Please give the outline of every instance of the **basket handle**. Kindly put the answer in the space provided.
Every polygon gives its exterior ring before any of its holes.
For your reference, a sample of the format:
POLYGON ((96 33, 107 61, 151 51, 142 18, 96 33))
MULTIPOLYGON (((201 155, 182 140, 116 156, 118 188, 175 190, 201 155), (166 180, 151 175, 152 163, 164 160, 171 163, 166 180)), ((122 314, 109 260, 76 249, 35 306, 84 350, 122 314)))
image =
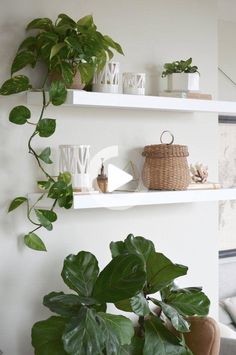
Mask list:
POLYGON ((161 144, 165 144, 169 145, 173 144, 174 140, 174 135, 168 130, 164 130, 166 131, 163 131, 160 137, 161 144), (165 134, 168 133, 171 137, 171 141, 169 143, 165 143, 163 142, 163 138, 164 134, 165 134))

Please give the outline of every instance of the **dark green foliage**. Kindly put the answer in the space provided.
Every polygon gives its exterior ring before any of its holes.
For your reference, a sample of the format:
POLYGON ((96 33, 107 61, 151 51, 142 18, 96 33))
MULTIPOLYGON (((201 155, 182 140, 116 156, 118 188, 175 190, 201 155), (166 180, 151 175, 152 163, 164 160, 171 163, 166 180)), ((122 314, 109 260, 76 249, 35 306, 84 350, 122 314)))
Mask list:
MULTIPOLYGON (((32 327, 32 342, 36 355, 57 354, 86 355, 162 355, 166 354, 193 355, 184 342, 183 333, 189 332, 190 326, 187 316, 202 316, 208 314, 209 300, 200 288, 193 287, 181 289, 173 284, 174 279, 187 273, 187 267, 173 263, 161 253, 156 252, 154 245, 151 241, 141 237, 130 235, 123 241, 110 243, 113 258, 100 273, 96 257, 91 253, 82 251, 75 255, 69 255, 64 261, 62 277, 67 286, 76 293, 51 292, 44 297, 43 304, 53 312, 59 315, 37 323, 32 327), (130 320, 123 316, 106 313, 106 302, 115 302, 116 307, 128 312, 133 312, 139 317, 138 326, 134 327, 130 320), (174 328, 179 332, 178 337, 166 327, 164 315, 168 318, 174 328), (153 293, 153 287, 160 292, 161 299, 149 297, 148 292, 153 293), (152 311, 149 303, 157 306, 156 310, 152 311), (152 286, 150 286, 150 280, 154 280, 152 286)), ((62 176, 60 182, 66 181, 66 176, 62 176)))

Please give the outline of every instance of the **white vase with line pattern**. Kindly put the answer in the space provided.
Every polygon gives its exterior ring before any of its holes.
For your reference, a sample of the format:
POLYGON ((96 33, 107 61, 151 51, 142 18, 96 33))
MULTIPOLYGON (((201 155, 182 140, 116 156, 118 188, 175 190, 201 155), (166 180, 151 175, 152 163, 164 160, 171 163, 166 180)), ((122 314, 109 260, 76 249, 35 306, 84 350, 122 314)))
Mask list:
POLYGON ((97 92, 110 93, 118 93, 119 89, 119 62, 115 62, 111 61, 112 62, 107 62, 103 70, 98 73, 95 73, 93 80, 93 88, 92 86, 93 91, 97 92))

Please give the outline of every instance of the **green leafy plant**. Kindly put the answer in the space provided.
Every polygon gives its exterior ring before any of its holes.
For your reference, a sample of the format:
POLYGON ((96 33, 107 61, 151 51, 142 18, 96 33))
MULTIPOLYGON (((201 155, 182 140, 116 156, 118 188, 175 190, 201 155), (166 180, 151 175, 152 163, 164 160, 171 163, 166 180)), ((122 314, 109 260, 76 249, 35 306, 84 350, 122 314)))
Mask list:
POLYGON ((168 75, 175 73, 199 73, 198 71, 198 67, 194 65, 193 67, 192 62, 192 58, 190 58, 186 60, 175 61, 171 63, 165 63, 164 66, 164 70, 162 73, 162 77, 166 77, 168 75))
POLYGON ((95 70, 102 70, 107 60, 112 59, 114 49, 123 55, 121 47, 108 36, 103 36, 97 29, 92 16, 85 16, 76 22, 65 14, 60 14, 54 24, 49 18, 41 18, 35 19, 28 24, 26 29, 36 31, 35 35, 30 35, 21 43, 11 66, 11 78, 4 82, 0 89, 0 95, 10 95, 31 90, 32 86, 29 79, 26 75, 14 75, 19 71, 29 65, 33 68, 40 62, 44 63, 46 69, 40 90, 42 94, 42 106, 38 120, 33 121, 28 107, 22 105, 14 107, 9 114, 9 122, 19 125, 32 125, 33 130, 28 142, 28 151, 35 159, 45 178, 36 183, 43 192, 34 204, 30 205, 28 198, 21 196, 16 197, 11 203, 8 211, 11 212, 23 204, 27 204, 27 217, 35 227, 24 236, 24 243, 29 247, 36 250, 46 251, 45 245, 41 239, 35 232, 42 228, 52 231, 53 223, 58 219, 54 208, 58 206, 67 209, 71 208, 73 201, 73 193, 70 173, 64 173, 55 178, 47 171, 46 166, 53 163, 51 156, 51 150, 48 146, 40 152, 35 151, 32 142, 35 137, 47 138, 53 135, 56 129, 56 119, 45 117, 45 111, 49 104, 59 106, 65 102, 67 95, 67 89, 72 83, 74 77, 79 70, 83 84, 89 84, 93 76, 95 70), (52 200, 51 208, 44 210, 37 207, 39 203, 45 196, 52 200), (46 92, 48 79, 51 74, 59 75, 60 80, 52 80, 48 89, 48 96, 46 92))
POLYGON ((74 355, 78 354, 83 355, 160 355, 169 354, 194 355, 185 343, 183 334, 190 331, 190 325, 189 316, 207 316, 210 302, 206 296, 199 287, 179 288, 174 285, 174 279, 187 274, 188 267, 173 263, 164 255, 156 251, 153 243, 145 238, 129 235, 124 241, 112 242, 110 246, 112 259, 100 273, 96 256, 88 252, 82 251, 75 255, 70 255, 65 259, 61 275, 65 283, 74 292, 69 294, 61 292, 52 292, 44 297, 43 304, 58 315, 36 323, 32 328, 32 344, 37 355, 61 355, 67 354, 74 355), (130 320, 123 316, 106 313, 107 303, 113 303, 118 309, 129 312, 133 312, 138 318, 137 326, 133 326, 130 320), (167 326, 167 320, 178 333, 178 336, 171 332, 167 326), (155 311, 151 309, 151 304, 155 306, 155 311), (160 297, 152 296, 158 293, 160 297))

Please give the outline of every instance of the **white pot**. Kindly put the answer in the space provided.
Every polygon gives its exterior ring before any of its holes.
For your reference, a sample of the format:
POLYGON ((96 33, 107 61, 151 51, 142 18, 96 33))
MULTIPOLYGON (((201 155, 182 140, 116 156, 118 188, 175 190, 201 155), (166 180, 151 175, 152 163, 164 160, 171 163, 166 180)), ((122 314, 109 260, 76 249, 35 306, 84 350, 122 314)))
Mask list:
POLYGON ((145 73, 132 73, 126 72, 128 73, 123 73, 123 92, 124 94, 139 95, 145 95, 145 73))
POLYGON ((81 191, 85 191, 91 189, 91 184, 89 172, 90 152, 90 145, 60 145, 60 158, 59 169, 61 173, 65 172, 69 172, 72 177, 72 186, 74 190, 81 191))
POLYGON ((82 191, 82 192, 91 190, 92 184, 91 186, 90 174, 86 173, 84 174, 72 174, 72 184, 74 191, 82 191))
POLYGON ((112 62, 107 62, 105 66, 101 72, 95 74, 93 79, 93 83, 92 90, 96 92, 111 93, 118 93, 119 87, 119 62, 115 62, 111 61, 112 62))
POLYGON ((168 75, 167 80, 168 78, 168 91, 192 92, 196 92, 199 91, 199 74, 197 73, 175 73, 168 75))

